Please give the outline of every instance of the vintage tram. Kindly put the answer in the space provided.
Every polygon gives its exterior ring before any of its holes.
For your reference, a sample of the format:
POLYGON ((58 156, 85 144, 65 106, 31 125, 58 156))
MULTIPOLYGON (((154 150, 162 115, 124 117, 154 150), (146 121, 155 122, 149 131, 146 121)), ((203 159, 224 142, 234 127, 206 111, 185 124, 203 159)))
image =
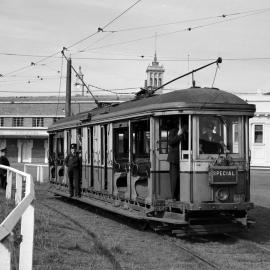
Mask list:
POLYGON ((247 211, 253 207, 250 198, 249 119, 255 113, 255 106, 247 103, 235 95, 215 88, 205 88, 193 87, 158 95, 140 96, 127 102, 101 107, 60 120, 49 128, 50 174, 50 187, 53 192, 68 197, 68 179, 63 159, 69 153, 71 144, 76 142, 81 158, 81 197, 77 199, 98 207, 126 216, 154 224, 156 229, 170 229, 175 233, 212 233, 233 231, 239 228, 239 223, 246 225, 247 219, 247 211), (187 140, 179 144, 179 182, 177 186, 177 198, 171 193, 169 166, 167 159, 169 149, 168 138, 171 123, 187 130, 187 140), (220 147, 211 146, 211 139, 206 139, 207 128, 218 138, 220 147))

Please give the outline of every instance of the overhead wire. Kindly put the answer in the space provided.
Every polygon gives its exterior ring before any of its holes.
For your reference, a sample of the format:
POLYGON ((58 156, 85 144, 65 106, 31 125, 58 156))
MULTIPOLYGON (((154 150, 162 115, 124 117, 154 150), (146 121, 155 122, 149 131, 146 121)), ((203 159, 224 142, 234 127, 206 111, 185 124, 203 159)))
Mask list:
MULTIPOLYGON (((219 22, 215 22, 203 25, 196 26, 191 28, 188 28, 172 32, 159 34, 159 36, 162 36, 171 34, 176 33, 182 31, 189 31, 200 28, 205 27, 216 24, 227 22, 233 20, 239 19, 244 17, 256 15, 268 11, 270 8, 266 8, 268 9, 262 9, 254 11, 255 10, 247 11, 251 14, 242 15, 244 16, 239 16, 235 18, 227 19, 223 21, 219 22)), ((82 42, 91 37, 99 32, 105 32, 104 29, 106 28, 117 19, 125 13, 131 8, 135 5, 141 1, 142 0, 138 0, 134 4, 124 11, 119 15, 104 26, 100 28, 98 28, 98 31, 78 41, 67 47, 68 48, 75 46, 81 42, 82 42)), ((239 58, 223 59, 226 60, 230 61, 253 60, 266 60, 270 59, 270 58, 266 57, 258 57, 254 58, 247 58, 243 59, 239 58)), ((31 62, 31 66, 34 66, 41 62, 53 57, 55 57, 59 52, 56 53, 51 55, 46 56, 36 56, 39 57, 45 57, 40 60, 36 62, 31 62)), ((84 57, 84 58, 80 57, 75 59, 86 59, 107 60, 133 60, 131 59, 126 59, 120 58, 122 59, 104 58, 88 58, 84 57)), ((239 13, 235 13, 224 15, 220 15, 219 17, 227 18, 229 16, 236 16, 240 14, 243 14, 243 12, 237 12, 239 13)), ((173 60, 165 59, 162 61, 187 61, 185 60, 173 60)), ((144 38, 135 40, 131 41, 128 41, 128 43, 143 39, 144 38)), ((208 61, 203 59, 204 60, 189 60, 192 61, 208 61)), ((101 48, 99 47, 97 48, 92 48, 91 50, 97 49, 101 48)), ((15 71, 23 70, 23 68, 22 69, 18 69, 15 71)), ((154 36, 150 36, 152 37, 147 37, 150 38, 154 38, 154 36)), ((110 44, 105 47, 110 46, 112 46, 110 44)), ((21 55, 24 56, 29 56, 27 55, 21 55)), ((8 54, 6 55, 12 55, 10 54, 6 53, 8 54)), ((145 61, 149 61, 147 60, 145 59, 145 61)), ((6 75, 11 73, 7 73, 6 75)), ((26 68, 30 66, 25 67, 26 68)), ((111 31, 106 31, 109 32, 111 31)), ((124 43, 119 43, 122 44, 124 43)), ((142 60, 141 58, 140 61, 142 60)))
MULTIPOLYGON (((128 11, 140 2, 143 0, 139 0, 137 1, 122 12, 113 19, 107 23, 102 27, 99 27, 98 30, 82 39, 72 44, 65 48, 69 49, 79 44, 101 32, 105 31, 103 30, 105 29, 115 21, 125 14, 128 11)), ((63 50, 60 50, 56 52, 48 56, 47 56, 36 62, 31 62, 30 65, 27 65, 12 71, 5 74, 0 74, 2 75, 1 77, 22 71, 31 67, 35 66, 35 65, 44 61, 50 58, 59 54, 63 50)))
POLYGON ((249 13, 269 10, 269 8, 265 8, 261 9, 251 10, 246 11, 231 13, 214 16, 203 17, 199 18, 190 19, 182 20, 166 23, 155 24, 142 26, 137 27, 123 28, 124 29, 110 30, 115 33, 118 32, 131 31, 145 29, 154 28, 171 25, 180 24, 188 22, 193 22, 207 20, 219 18, 224 18, 230 16, 234 16, 249 13))
MULTIPOLYGON (((98 47, 91 48, 88 50, 95 50, 110 47, 118 45, 123 45, 133 43, 139 41, 150 39, 153 39, 157 37, 162 37, 178 33, 183 32, 189 32, 196 29, 203 28, 218 24, 225 23, 235 20, 241 19, 242 18, 256 15, 267 12, 270 10, 270 8, 268 9, 264 9, 263 11, 251 13, 252 14, 247 14, 245 15, 227 19, 225 19, 221 21, 217 21, 210 23, 202 25, 198 25, 193 27, 184 28, 179 30, 168 32, 161 33, 153 35, 147 36, 140 38, 129 40, 127 41, 117 42, 105 45, 98 47)), ((227 18, 226 16, 223 18, 227 18)))

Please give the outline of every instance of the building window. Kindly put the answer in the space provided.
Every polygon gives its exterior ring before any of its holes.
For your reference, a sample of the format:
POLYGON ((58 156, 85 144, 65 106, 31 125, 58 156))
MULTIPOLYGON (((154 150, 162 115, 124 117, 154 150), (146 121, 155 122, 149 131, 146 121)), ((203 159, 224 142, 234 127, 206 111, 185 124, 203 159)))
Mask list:
POLYGON ((0 126, 4 126, 4 117, 0 117, 0 126))
POLYGON ((32 118, 32 126, 35 127, 43 127, 44 125, 44 118, 40 117, 36 117, 32 118))
POLYGON ((24 125, 24 118, 22 117, 14 117, 12 122, 12 126, 15 127, 20 127, 24 125))
POLYGON ((255 125, 254 130, 254 143, 263 143, 263 125, 255 125))
POLYGON ((61 117, 53 117, 53 123, 54 123, 61 119, 61 117))

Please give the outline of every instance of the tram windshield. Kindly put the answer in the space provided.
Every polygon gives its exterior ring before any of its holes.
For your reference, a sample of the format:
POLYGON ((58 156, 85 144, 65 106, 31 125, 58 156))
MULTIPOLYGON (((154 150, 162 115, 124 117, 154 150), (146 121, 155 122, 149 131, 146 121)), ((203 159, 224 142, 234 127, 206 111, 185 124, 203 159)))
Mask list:
POLYGON ((239 153, 239 134, 240 128, 241 118, 237 116, 213 116, 205 115, 199 117, 199 154, 210 154, 233 153, 239 153))

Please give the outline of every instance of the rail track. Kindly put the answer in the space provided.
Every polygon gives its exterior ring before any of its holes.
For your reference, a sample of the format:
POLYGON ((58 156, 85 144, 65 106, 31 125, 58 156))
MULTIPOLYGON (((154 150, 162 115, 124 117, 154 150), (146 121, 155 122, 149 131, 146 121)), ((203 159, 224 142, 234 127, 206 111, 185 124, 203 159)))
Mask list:
MULTIPOLYGON (((121 270, 123 269, 120 264, 115 257, 110 251, 109 249, 105 247, 95 234, 91 231, 85 226, 80 223, 77 219, 73 218, 66 214, 62 211, 43 202, 40 202, 43 206, 48 208, 72 223, 77 226, 80 230, 94 241, 96 247, 103 250, 115 270, 121 270)), ((174 244, 175 248, 179 250, 192 257, 193 261, 198 264, 198 267, 204 267, 201 269, 216 269, 221 270, 222 268, 217 265, 213 262, 204 257, 185 245, 179 242, 174 244)), ((71 204, 85 210, 89 210, 89 206, 81 202, 71 199, 58 197, 56 200, 60 200, 66 203, 71 204)), ((134 227, 138 230, 146 229, 145 224, 137 223, 131 227, 134 227)), ((120 216, 121 222, 125 222, 124 218, 120 216)))
POLYGON ((102 254, 104 254, 110 262, 114 270, 122 270, 122 268, 120 264, 115 257, 108 248, 103 245, 94 232, 90 231, 87 227, 83 225, 74 218, 73 218, 66 214, 62 211, 43 202, 39 202, 40 204, 54 212, 61 216, 65 219, 71 222, 77 227, 81 230, 81 232, 91 239, 94 243, 95 248, 98 250, 102 250, 102 254))
MULTIPOLYGON (((247 239, 228 234, 210 238, 206 236, 199 236, 194 238, 181 237, 177 237, 171 233, 171 230, 162 229, 158 228, 155 233, 145 225, 122 216, 116 216, 107 211, 90 206, 82 202, 64 197, 59 196, 53 197, 50 192, 46 195, 43 195, 43 199, 38 199, 38 202, 72 224, 93 243, 95 248, 102 250, 113 269, 126 269, 125 254, 128 254, 134 260, 134 253, 146 257, 146 250, 150 248, 155 242, 159 242, 159 245, 163 245, 162 250, 154 249, 151 255, 157 259, 158 255, 153 253, 159 252, 162 259, 167 260, 168 264, 165 268, 150 268, 145 262, 142 266, 130 268, 133 269, 181 269, 181 267, 169 267, 170 263, 173 263, 173 259, 168 258, 163 250, 169 249, 178 262, 188 261, 191 265, 189 269, 270 269, 270 249, 254 242, 249 239, 249 234, 246 235, 247 239), (104 237, 102 236, 103 232, 108 235, 107 229, 112 232, 111 237, 116 239, 116 235, 124 235, 119 242, 119 246, 124 252, 116 253, 109 248, 104 237), (91 219, 94 214, 99 219, 94 228, 87 226, 87 218, 91 219), (243 267, 237 262, 243 259, 244 261, 243 267), (80 215, 86 216, 80 220, 80 215), (131 242, 126 247, 126 241, 131 242), (143 241, 149 241, 147 246, 143 241), (46 196, 51 197, 48 201, 46 196), (133 246, 132 242, 136 239, 133 246), (125 234, 128 240, 125 239, 125 234)), ((156 262, 156 267, 162 265, 156 262)))

